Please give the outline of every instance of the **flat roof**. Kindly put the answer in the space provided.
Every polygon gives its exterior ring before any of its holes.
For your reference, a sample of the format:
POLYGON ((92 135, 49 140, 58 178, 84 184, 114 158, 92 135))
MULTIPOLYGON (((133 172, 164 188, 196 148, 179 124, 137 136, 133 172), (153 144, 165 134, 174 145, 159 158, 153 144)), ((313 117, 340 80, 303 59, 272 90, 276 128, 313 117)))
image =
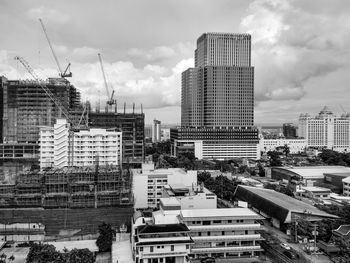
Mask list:
POLYGON ((341 182, 350 183, 350 177, 347 177, 341 180, 343 181, 341 182))
POLYGON ((161 198, 159 199, 161 204, 165 206, 180 206, 180 202, 176 199, 178 198, 172 197, 168 197, 170 198, 161 198))
POLYGON ((302 189, 307 191, 314 192, 327 192, 331 193, 331 190, 327 188, 320 187, 310 186, 304 186, 306 187, 302 187, 302 189))
POLYGON ((185 210, 181 210, 181 216, 184 218, 200 218, 198 217, 206 218, 215 217, 213 218, 222 217, 244 217, 261 218, 258 214, 251 210, 247 208, 217 208, 215 209, 205 209, 185 210))
POLYGON ((350 176, 350 172, 343 172, 341 173, 324 173, 324 175, 331 175, 335 176, 344 177, 345 178, 350 176))

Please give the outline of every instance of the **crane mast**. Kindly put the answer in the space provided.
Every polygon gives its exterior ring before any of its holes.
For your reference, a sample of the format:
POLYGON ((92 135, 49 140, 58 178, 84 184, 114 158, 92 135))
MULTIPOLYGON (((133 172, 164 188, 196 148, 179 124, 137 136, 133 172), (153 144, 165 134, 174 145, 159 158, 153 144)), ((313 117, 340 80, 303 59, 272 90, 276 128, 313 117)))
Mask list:
POLYGON ((70 62, 64 71, 63 71, 56 54, 50 40, 48 35, 47 32, 46 28, 41 18, 39 18, 40 23, 44 32, 45 36, 47 40, 52 53, 58 67, 60 74, 61 77, 63 78, 68 77, 72 77, 72 73, 70 71, 68 74, 68 70, 70 70, 70 64, 71 66, 70 62))
POLYGON ((104 83, 106 90, 108 99, 107 102, 108 105, 112 105, 115 104, 115 100, 113 100, 114 93, 114 89, 112 92, 112 95, 110 96, 108 84, 107 85, 107 80, 106 78, 104 69, 102 60, 101 55, 99 52, 98 55, 99 60, 102 73, 104 81, 104 83))

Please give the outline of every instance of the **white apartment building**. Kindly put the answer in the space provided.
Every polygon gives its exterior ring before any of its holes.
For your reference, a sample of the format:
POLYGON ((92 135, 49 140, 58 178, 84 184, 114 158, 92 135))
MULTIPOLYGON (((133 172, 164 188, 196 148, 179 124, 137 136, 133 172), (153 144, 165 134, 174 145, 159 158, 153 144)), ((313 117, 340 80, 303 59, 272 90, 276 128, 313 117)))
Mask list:
POLYGON ((131 171, 133 178, 133 193, 135 202, 134 207, 135 209, 151 207, 157 207, 159 201, 162 196, 163 192, 163 187, 167 185, 181 185, 184 187, 192 187, 192 185, 197 184, 197 171, 186 171, 180 168, 154 169, 154 163, 151 162, 142 164, 142 169, 134 169, 131 171))
POLYGON ((69 129, 69 125, 65 119, 58 119, 54 127, 42 127, 40 131, 40 165, 41 169, 48 167, 62 168, 69 165, 69 158, 71 158, 73 166, 89 166, 94 165, 98 162, 100 166, 109 164, 114 165, 119 165, 122 159, 122 132, 118 132, 114 130, 96 129, 83 130, 71 132, 69 129), (70 147, 72 151, 70 154, 70 147))
POLYGON ((350 151, 350 113, 343 114, 339 117, 335 116, 329 109, 329 108, 325 106, 316 117, 312 118, 308 113, 300 115, 299 120, 298 136, 306 139, 307 145, 309 147, 324 147, 338 151, 350 151))
POLYGON ((26 242, 33 241, 37 242, 44 241, 45 233, 45 227, 43 224, 39 223, 14 223, 12 224, 0 224, 0 241, 26 242))
POLYGON ((153 143, 160 142, 161 140, 161 121, 155 119, 153 120, 152 129, 152 141, 153 143))
POLYGON ((231 258, 252 257, 257 256, 262 249, 259 243, 263 238, 256 231, 261 229, 261 225, 255 221, 263 218, 248 208, 224 208, 222 209, 210 209, 188 210, 181 210, 179 217, 180 222, 185 224, 190 230, 189 234, 194 242, 191 246, 191 252, 190 257, 199 259, 208 256, 218 258, 231 258))
POLYGON ((350 177, 345 177, 347 178, 342 179, 343 187, 343 194, 346 196, 350 197, 350 177))
POLYGON ((278 139, 264 139, 262 136, 260 139, 260 151, 265 152, 272 151, 276 150, 276 148, 285 146, 286 145, 290 148, 290 153, 295 154, 299 153, 304 152, 307 146, 307 142, 306 139, 286 139, 282 138, 278 139))

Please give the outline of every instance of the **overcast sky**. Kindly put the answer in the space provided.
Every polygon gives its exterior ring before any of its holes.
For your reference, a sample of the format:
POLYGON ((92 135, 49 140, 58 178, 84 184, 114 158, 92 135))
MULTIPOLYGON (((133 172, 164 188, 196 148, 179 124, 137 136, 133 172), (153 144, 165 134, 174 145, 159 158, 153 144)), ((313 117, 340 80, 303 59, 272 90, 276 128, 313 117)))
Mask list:
POLYGON ((102 75, 98 61, 97 52, 102 54, 107 78, 114 90, 120 107, 125 100, 130 108, 134 101, 138 110, 142 102, 146 116, 146 123, 150 123, 153 118, 159 119, 164 123, 180 123, 181 72, 194 64, 193 55, 197 38, 204 32, 227 32, 240 33, 247 32, 252 34, 252 64, 255 68, 255 123, 271 123, 296 122, 300 113, 308 112, 312 115, 317 114, 324 105, 328 105, 335 113, 342 113, 342 106, 346 111, 350 111, 349 95, 350 71, 350 0, 254 0, 129 0, 125 1, 107 0, 100 1, 94 0, 55 1, 47 0, 0 0, 0 74, 10 79, 26 78, 27 76, 22 66, 12 59, 16 55, 23 56, 43 78, 58 76, 58 71, 38 19, 42 18, 63 68, 69 60, 72 64, 73 77, 70 81, 81 91, 83 100, 89 99, 94 106, 99 99, 102 105, 107 98, 102 75))

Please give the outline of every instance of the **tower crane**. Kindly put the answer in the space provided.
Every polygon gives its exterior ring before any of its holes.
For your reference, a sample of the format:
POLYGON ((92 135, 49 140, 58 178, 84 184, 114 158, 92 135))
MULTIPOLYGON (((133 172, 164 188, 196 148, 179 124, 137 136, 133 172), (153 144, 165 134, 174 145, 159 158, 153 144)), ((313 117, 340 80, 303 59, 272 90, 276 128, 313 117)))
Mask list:
POLYGON ((114 90, 112 90, 112 93, 110 97, 109 89, 106 78, 104 69, 102 61, 101 55, 102 54, 98 53, 99 60, 101 69, 103 76, 105 86, 107 94, 108 99, 107 102, 108 105, 112 105, 116 103, 117 102, 113 99, 114 95, 114 90))
POLYGON ((88 112, 86 108, 87 104, 85 105, 81 116, 77 123, 64 105, 61 102, 51 91, 40 79, 34 70, 26 60, 22 57, 16 56, 14 60, 18 60, 32 77, 44 91, 46 94, 52 101, 59 110, 64 116, 67 120, 70 125, 68 147, 68 166, 72 166, 74 162, 73 161, 74 157, 73 153, 74 139, 74 131, 82 128, 83 127, 87 127, 88 122, 87 117, 88 112), (81 125, 85 113, 86 115, 85 119, 86 123, 85 125, 81 125))
POLYGON ((71 74, 70 69, 71 63, 68 63, 68 64, 64 71, 63 71, 58 59, 55 52, 50 40, 48 36, 47 31, 43 22, 41 18, 39 18, 39 21, 41 25, 44 32, 46 38, 50 47, 52 53, 58 67, 60 76, 63 78, 70 77, 72 77, 72 72, 71 74))

